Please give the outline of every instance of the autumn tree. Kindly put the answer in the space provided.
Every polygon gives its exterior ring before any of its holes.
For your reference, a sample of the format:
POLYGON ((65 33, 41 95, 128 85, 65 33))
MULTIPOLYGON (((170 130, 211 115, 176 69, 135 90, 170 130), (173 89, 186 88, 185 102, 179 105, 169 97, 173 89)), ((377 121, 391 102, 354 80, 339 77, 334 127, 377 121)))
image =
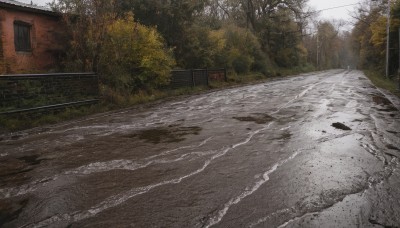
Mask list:
POLYGON ((104 85, 120 92, 134 93, 135 91, 152 89, 168 83, 171 68, 176 64, 170 49, 166 47, 164 40, 155 27, 145 26, 133 20, 133 14, 129 13, 123 13, 119 11, 115 0, 89 0, 85 1, 77 0, 56 0, 50 5, 56 10, 63 13, 64 20, 68 29, 69 41, 64 62, 65 70, 74 71, 95 71, 100 75, 101 81, 104 85))
POLYGON ((324 69, 339 68, 340 66, 339 52, 340 48, 340 41, 339 32, 340 34, 339 28, 335 28, 332 22, 324 21, 318 24, 318 40, 317 40, 319 60, 318 66, 320 69, 324 69))
POLYGON ((66 56, 64 64, 67 71, 97 71, 98 63, 100 56, 100 52, 106 31, 107 25, 115 20, 115 0, 91 0, 87 1, 75 0, 53 0, 53 2, 49 5, 55 10, 62 13, 67 30, 68 41, 66 56))
POLYGON ((172 0, 168 1, 158 0, 117 0, 118 12, 123 13, 128 12, 132 12, 139 23, 148 26, 155 26, 165 39, 167 43, 167 45, 173 48, 179 67, 187 67, 185 64, 185 59, 181 56, 185 56, 191 51, 187 36, 193 31, 191 28, 195 20, 201 13, 204 9, 206 0, 200 0, 196 1, 190 0, 172 0))
POLYGON ((305 18, 309 16, 306 10, 306 6, 307 0, 293 1, 295 0, 285 0, 281 1, 275 0, 249 0, 246 5, 243 1, 243 6, 246 13, 247 23, 254 32, 260 39, 263 50, 281 67, 293 67, 305 63, 306 58, 306 54, 303 42, 303 34, 306 23, 305 18))
MULTIPOLYGON (((386 52, 387 34, 386 30, 387 18, 387 1, 378 1, 377 3, 371 4, 362 4, 359 6, 357 14, 353 16, 357 21, 352 32, 353 48, 355 54, 358 58, 358 67, 365 69, 373 69, 384 73, 386 64, 386 52)), ((398 51, 399 47, 398 42, 399 37, 400 13, 400 1, 392 1, 391 10, 390 38, 389 51, 390 56, 389 67, 390 74, 394 74, 397 70, 399 66, 398 63, 398 51)))
POLYGON ((307 52, 304 46, 303 41, 304 31, 307 25, 307 19, 311 14, 306 6, 307 0, 296 1, 292 0, 213 0, 208 2, 205 14, 212 18, 210 20, 214 22, 220 19, 220 23, 213 23, 215 24, 225 26, 233 24, 238 27, 244 28, 256 36, 260 43, 263 54, 268 62, 272 62, 281 67, 293 67, 306 64, 307 56, 307 52))
POLYGON ((140 90, 147 90, 160 87, 169 83, 170 72, 176 61, 173 59, 171 50, 165 47, 164 40, 154 27, 148 27, 135 22, 132 14, 128 14, 123 19, 118 19, 107 25, 105 37, 101 48, 99 70, 104 76, 106 84, 111 86, 116 89, 130 93, 140 90))
MULTIPOLYGON (((371 25, 376 23, 383 16, 382 13, 384 9, 380 7, 367 4, 362 4, 358 9, 358 13, 353 16, 357 20, 352 32, 353 46, 353 50, 358 57, 358 66, 363 69, 370 67, 376 68, 384 65, 384 57, 382 60, 382 52, 384 52, 383 45, 379 51, 371 41, 373 34, 371 29, 371 25)), ((387 26, 383 25, 383 29, 387 26)), ((383 68, 380 69, 383 70, 383 68)))

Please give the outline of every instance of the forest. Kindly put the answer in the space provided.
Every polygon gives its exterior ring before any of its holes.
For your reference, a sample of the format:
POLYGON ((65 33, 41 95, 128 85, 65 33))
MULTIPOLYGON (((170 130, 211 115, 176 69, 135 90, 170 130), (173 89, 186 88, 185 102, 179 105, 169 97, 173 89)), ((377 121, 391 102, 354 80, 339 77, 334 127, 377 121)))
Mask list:
MULTIPOLYGON (((356 11, 351 14, 353 18, 352 22, 318 19, 319 12, 309 7, 306 0, 115 0, 54 0, 50 5, 53 9, 62 13, 68 33, 66 40, 66 51, 61 68, 65 71, 94 71, 99 73, 105 86, 111 90, 129 94, 155 89, 168 84, 171 69, 187 69, 213 67, 226 67, 231 75, 244 75, 255 72, 267 77, 282 76, 281 72, 288 71, 295 73, 336 68, 373 70, 384 76, 387 32, 386 27, 389 5, 388 0, 365 0, 358 5, 356 11)), ((396 75, 399 67, 399 43, 400 1, 391 1, 389 75, 396 75)))

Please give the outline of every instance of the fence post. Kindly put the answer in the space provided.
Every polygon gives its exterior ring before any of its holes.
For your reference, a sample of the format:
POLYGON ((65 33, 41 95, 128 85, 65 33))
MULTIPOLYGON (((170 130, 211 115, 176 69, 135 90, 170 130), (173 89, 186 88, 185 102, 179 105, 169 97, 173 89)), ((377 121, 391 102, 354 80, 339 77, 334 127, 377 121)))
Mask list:
MULTIPOLYGON (((399 53, 399 66, 397 74, 397 90, 399 90, 400 92, 400 50, 399 53)), ((399 37, 399 46, 400 44, 400 27, 398 31, 399 37)))
POLYGON ((192 81, 192 87, 193 87, 197 86, 195 84, 195 76, 194 71, 195 70, 191 69, 192 81))
POLYGON ((397 88, 400 92, 400 67, 399 70, 397 77, 397 82, 398 80, 397 84, 397 88))
POLYGON ((97 72, 94 72, 95 76, 96 74, 96 79, 97 85, 95 90, 95 94, 96 92, 97 94, 96 98, 100 98, 100 80, 99 76, 97 72))
POLYGON ((224 78, 226 83, 228 81, 227 76, 227 71, 225 67, 224 70, 224 78))
POLYGON ((205 70, 206 78, 207 87, 209 87, 209 74, 207 66, 205 70))

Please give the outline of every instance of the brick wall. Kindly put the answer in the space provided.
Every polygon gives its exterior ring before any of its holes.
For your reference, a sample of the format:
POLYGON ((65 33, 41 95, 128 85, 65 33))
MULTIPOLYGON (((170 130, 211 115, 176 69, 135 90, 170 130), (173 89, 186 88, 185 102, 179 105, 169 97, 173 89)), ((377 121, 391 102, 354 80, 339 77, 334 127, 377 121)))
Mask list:
MULTIPOLYGON (((7 72, 5 61, 4 59, 3 48, 2 34, 3 32, 2 28, 2 24, 0 22, 0 74, 3 74, 7 72)), ((1 14, 0 16, 0 21, 1 19, 1 14)))
POLYGON ((60 18, 38 13, 17 11, 13 9, 0 9, 0 51, 3 51, 0 55, 0 74, 11 73, 21 73, 44 72, 53 69, 57 65, 59 56, 63 48, 62 35, 64 31, 61 25, 60 18), (31 42, 32 52, 16 52, 14 44, 14 21, 20 21, 25 22, 31 25, 31 42))

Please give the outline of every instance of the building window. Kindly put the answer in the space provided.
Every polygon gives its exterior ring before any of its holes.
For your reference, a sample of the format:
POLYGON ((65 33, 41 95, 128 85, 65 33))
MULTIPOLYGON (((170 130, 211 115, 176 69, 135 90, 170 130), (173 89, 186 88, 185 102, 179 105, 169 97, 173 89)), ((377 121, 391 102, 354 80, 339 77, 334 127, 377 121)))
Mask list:
POLYGON ((30 52, 31 50, 31 34, 30 36, 31 29, 31 25, 27 23, 16 21, 14 23, 14 38, 15 50, 17 51, 30 52))

